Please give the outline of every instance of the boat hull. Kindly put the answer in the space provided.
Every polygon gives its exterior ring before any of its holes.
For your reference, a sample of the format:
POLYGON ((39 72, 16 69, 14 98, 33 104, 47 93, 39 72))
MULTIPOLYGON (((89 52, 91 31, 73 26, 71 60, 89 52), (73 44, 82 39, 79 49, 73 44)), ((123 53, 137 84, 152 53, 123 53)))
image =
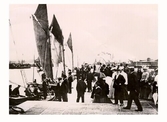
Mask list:
POLYGON ((11 106, 15 105, 18 105, 28 100, 36 100, 36 97, 34 96, 32 97, 9 97, 9 105, 13 105, 11 106))

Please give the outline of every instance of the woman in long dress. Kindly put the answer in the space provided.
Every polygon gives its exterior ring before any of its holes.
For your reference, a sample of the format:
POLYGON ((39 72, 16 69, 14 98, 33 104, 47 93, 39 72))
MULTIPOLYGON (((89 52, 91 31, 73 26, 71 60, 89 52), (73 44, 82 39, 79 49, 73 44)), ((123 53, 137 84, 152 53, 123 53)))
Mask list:
MULTIPOLYGON (((114 80, 115 74, 116 76, 115 68, 113 68, 113 73, 111 79, 110 78, 111 82, 110 85, 110 89, 108 97, 112 99, 114 99, 114 95, 115 89, 113 88, 114 80)), ((106 82, 107 82, 107 81, 106 80, 106 82)))

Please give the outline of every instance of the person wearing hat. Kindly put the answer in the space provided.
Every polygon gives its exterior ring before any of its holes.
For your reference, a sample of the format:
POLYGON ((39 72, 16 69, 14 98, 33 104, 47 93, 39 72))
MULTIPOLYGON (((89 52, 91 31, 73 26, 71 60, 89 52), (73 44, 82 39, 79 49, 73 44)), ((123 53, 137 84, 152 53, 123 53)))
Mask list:
POLYGON ((59 83, 57 84, 59 87, 59 91, 57 92, 59 92, 58 96, 58 100, 61 101, 63 100, 63 102, 68 102, 68 95, 67 97, 68 89, 67 78, 65 74, 63 75, 63 79, 60 79, 59 83))
POLYGON ((125 79, 124 90, 124 97, 122 98, 127 99, 128 97, 127 90, 127 86, 128 82, 127 73, 124 72, 124 67, 122 66, 119 67, 120 73, 125 79))
POLYGON ((117 67, 113 66, 115 67, 112 67, 111 71, 112 69, 112 78, 111 76, 112 80, 112 81, 110 85, 109 94, 109 98, 114 98, 115 88, 113 88, 114 80, 114 79, 117 74, 117 70, 116 72, 117 67))
POLYGON ((104 77, 101 81, 101 89, 102 89, 101 93, 101 97, 100 102, 103 103, 111 103, 111 101, 108 97, 109 91, 109 86, 106 82, 106 80, 104 77))
POLYGON ((88 91, 89 92, 93 91, 92 90, 92 82, 94 79, 93 72, 90 70, 87 75, 87 80, 86 78, 88 91))
POLYGON ((115 102, 114 104, 118 104, 118 100, 120 100, 120 106, 123 106, 123 99, 124 87, 125 79, 120 73, 120 71, 118 67, 116 70, 117 74, 115 75, 114 80, 113 88, 115 88, 114 96, 115 102))
POLYGON ((42 81, 42 84, 43 96, 45 100, 47 97, 47 79, 45 79, 42 81))
POLYGON ((130 68, 130 74, 128 74, 128 89, 129 93, 128 102, 126 107, 123 107, 123 109, 130 109, 132 104, 132 101, 133 99, 138 109, 134 110, 137 111, 143 111, 143 109, 140 102, 138 97, 139 95, 139 82, 137 80, 137 76, 134 71, 134 68, 130 68))
POLYGON ((86 84, 82 78, 82 77, 80 74, 79 81, 78 79, 76 87, 77 93, 77 98, 76 102, 79 102, 80 98, 82 99, 82 103, 84 103, 84 95, 87 87, 86 84))
POLYGON ((55 95, 54 100, 56 100, 61 101, 60 92, 60 85, 62 78, 60 77, 58 77, 56 81, 54 89, 55 95))
POLYGON ((147 89, 145 88, 147 88, 147 84, 149 76, 149 74, 147 70, 147 67, 145 67, 144 66, 143 71, 140 83, 140 98, 143 99, 147 99, 147 97, 146 93, 147 89))
POLYGON ((156 69, 155 72, 155 76, 153 84, 153 94, 157 92, 158 94, 158 69, 156 69))
POLYGON ((68 73, 68 93, 71 94, 72 92, 72 85, 73 79, 71 69, 68 73))

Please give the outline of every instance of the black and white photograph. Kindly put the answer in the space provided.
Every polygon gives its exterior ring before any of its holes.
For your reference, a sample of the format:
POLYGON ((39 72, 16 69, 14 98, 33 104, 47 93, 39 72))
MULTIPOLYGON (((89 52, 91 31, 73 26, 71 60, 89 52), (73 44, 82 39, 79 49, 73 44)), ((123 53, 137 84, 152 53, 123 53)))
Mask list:
POLYGON ((159 110, 158 73, 159 69, 158 64, 158 4, 48 4, 9 4, 9 59, 9 92, 8 96, 9 102, 9 115, 97 115, 158 115, 159 110))

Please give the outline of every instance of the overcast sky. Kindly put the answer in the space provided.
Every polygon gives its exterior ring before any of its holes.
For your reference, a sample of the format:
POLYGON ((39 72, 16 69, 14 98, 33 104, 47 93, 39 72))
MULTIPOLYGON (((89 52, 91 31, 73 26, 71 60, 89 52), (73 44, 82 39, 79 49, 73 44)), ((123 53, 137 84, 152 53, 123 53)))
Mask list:
MULTIPOLYGON (((48 12, 49 25, 51 22, 53 14, 55 14, 63 33, 64 39, 65 44, 71 31, 73 44, 75 63, 77 59, 81 61, 89 62, 94 61, 95 56, 97 58, 97 54, 103 52, 107 52, 112 54, 114 60, 118 60, 123 61, 129 59, 145 59, 149 57, 153 59, 158 59, 158 5, 154 4, 150 5, 120 5, 108 4, 104 5, 100 4, 84 5, 72 5, 65 4, 59 5, 55 5, 47 4, 48 12)), ((9 44, 10 54, 10 60, 16 60, 20 59, 31 60, 33 59, 34 53, 37 57, 37 53, 35 39, 33 25, 31 15, 34 14, 38 5, 34 4, 35 5, 10 5, 9 12, 9 18, 11 23, 10 32, 9 36, 10 36, 9 44), (13 41, 15 41, 15 47, 13 42, 13 41)), ((71 57, 70 51, 66 46, 66 59, 71 57)))

